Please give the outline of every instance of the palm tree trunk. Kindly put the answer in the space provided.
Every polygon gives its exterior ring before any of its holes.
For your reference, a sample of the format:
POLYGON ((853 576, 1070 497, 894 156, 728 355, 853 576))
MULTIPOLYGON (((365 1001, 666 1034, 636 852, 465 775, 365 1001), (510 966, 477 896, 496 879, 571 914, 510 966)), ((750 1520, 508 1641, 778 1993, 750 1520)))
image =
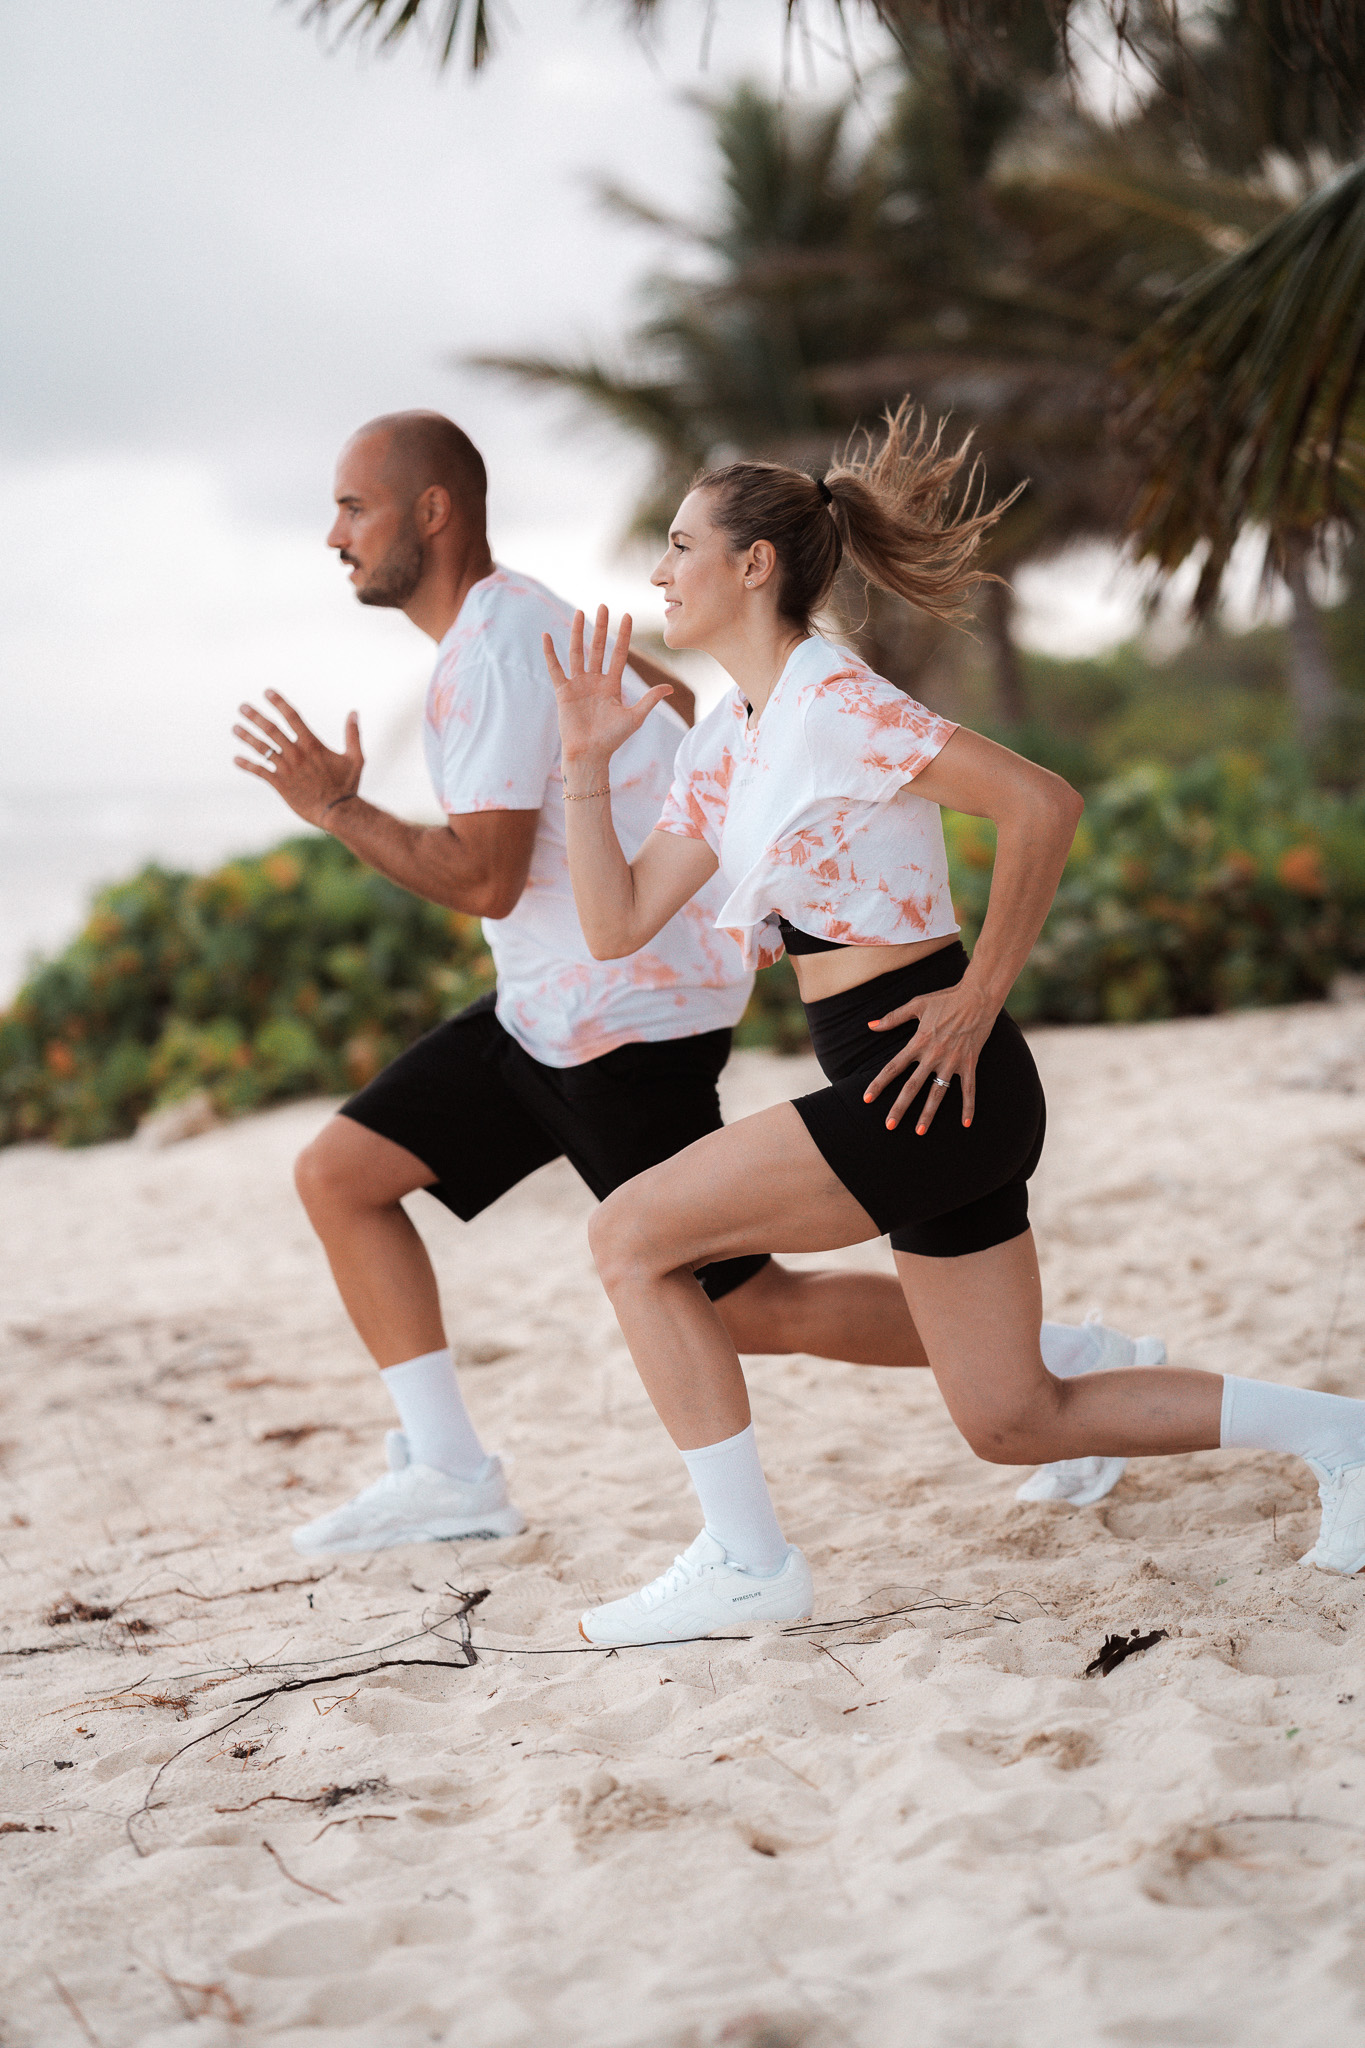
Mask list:
POLYGON ((982 624, 994 673, 998 716, 1001 723, 1011 728, 1022 724, 1028 715, 1026 686, 1012 627, 1015 604, 1014 594, 1008 583, 1002 580, 985 583, 982 611, 982 624))
POLYGON ((1338 686, 1319 613, 1308 590, 1307 567, 1309 541, 1296 535, 1282 543, 1282 568, 1293 606, 1289 623, 1289 682, 1299 740, 1306 746, 1312 746, 1321 736, 1339 704, 1338 686))

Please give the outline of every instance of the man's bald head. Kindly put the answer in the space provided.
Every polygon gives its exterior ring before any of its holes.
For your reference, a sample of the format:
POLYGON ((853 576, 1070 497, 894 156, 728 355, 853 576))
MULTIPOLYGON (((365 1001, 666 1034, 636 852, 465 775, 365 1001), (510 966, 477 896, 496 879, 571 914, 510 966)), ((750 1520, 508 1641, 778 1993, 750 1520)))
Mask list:
POLYGON ((487 474, 483 459, 469 437, 454 422, 434 411, 414 410, 380 416, 362 426, 352 438, 351 447, 373 440, 381 444, 384 480, 394 492, 412 504, 423 491, 433 486, 445 489, 466 520, 486 504, 487 474))
POLYGON ((328 540, 352 571, 352 588, 362 604, 405 609, 414 617, 441 613, 445 599, 430 595, 457 586, 472 565, 488 560, 486 510, 487 477, 483 460, 467 435, 448 418, 431 411, 409 411, 380 416, 363 426, 349 439, 339 458, 335 488, 338 516, 328 540))

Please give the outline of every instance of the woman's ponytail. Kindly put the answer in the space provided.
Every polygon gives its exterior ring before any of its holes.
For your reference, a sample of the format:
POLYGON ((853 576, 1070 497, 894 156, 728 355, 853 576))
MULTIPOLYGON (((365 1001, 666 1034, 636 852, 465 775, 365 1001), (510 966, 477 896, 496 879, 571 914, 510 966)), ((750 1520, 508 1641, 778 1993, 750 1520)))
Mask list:
POLYGON ((931 438, 923 411, 916 420, 908 399, 886 417, 885 439, 876 447, 867 436, 858 455, 848 453, 825 477, 831 496, 830 512, 851 566, 871 584, 902 597, 929 615, 949 622, 961 620, 984 575, 977 560, 982 539, 1018 493, 987 507, 984 464, 979 456, 971 460, 971 435, 950 451, 943 446, 946 421, 940 420, 931 438))
POLYGON ((699 474, 692 485, 715 493, 715 520, 736 551, 768 539, 778 556, 779 610, 790 622, 806 628, 828 596, 844 559, 868 582, 945 621, 960 621, 986 572, 976 564, 982 539, 1018 493, 986 507, 984 467, 979 457, 971 460, 970 435, 954 450, 943 449, 944 420, 930 437, 927 417, 907 400, 886 415, 884 439, 877 446, 867 434, 858 453, 846 452, 818 483, 803 472, 772 463, 742 462, 699 474))

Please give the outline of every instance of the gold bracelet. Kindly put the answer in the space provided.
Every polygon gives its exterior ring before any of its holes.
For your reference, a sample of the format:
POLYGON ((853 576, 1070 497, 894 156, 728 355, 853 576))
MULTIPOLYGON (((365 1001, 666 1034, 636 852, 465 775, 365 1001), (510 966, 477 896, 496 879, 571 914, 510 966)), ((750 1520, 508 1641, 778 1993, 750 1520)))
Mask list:
POLYGON ((579 793, 569 792, 566 788, 563 792, 563 801, 584 801, 595 798, 611 796, 611 789, 608 785, 603 787, 579 793))

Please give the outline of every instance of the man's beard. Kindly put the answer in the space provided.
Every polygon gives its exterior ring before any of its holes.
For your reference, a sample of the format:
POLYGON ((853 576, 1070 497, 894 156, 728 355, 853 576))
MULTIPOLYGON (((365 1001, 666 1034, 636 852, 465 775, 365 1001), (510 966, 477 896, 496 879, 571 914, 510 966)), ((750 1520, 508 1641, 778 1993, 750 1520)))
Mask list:
POLYGON ((418 588, 424 568, 423 548, 414 523, 400 536, 364 582, 356 587, 356 597, 363 605, 390 608, 402 608, 418 588))

